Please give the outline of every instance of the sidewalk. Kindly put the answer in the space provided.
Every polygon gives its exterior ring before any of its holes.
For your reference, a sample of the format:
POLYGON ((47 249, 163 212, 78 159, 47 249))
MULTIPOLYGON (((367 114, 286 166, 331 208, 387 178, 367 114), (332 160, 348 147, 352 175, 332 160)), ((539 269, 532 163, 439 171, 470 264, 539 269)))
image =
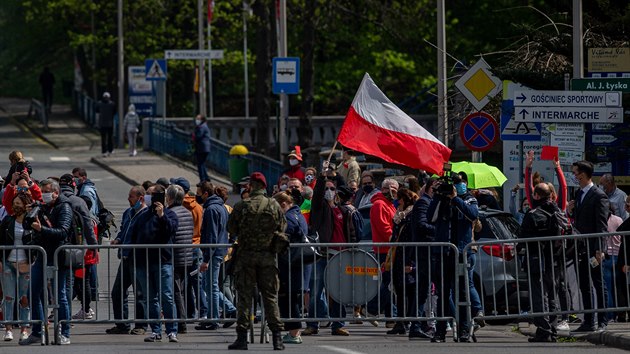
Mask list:
MULTIPOLYGON (((91 161, 132 185, 138 185, 147 180, 154 182, 161 177, 185 177, 193 186, 199 181, 195 165, 166 156, 159 155, 148 151, 139 150, 137 156, 130 157, 126 149, 116 149, 110 157, 102 157, 100 152, 101 142, 99 132, 86 126, 84 122, 72 112, 70 107, 66 105, 54 105, 52 115, 49 120, 49 130, 45 131, 42 123, 34 118, 26 119, 31 101, 26 99, 6 98, 0 98, 0 108, 16 122, 55 148, 70 151, 91 152, 93 156, 91 161)), ((213 184, 227 187, 231 191, 231 184, 228 177, 215 174, 209 171, 213 184)))

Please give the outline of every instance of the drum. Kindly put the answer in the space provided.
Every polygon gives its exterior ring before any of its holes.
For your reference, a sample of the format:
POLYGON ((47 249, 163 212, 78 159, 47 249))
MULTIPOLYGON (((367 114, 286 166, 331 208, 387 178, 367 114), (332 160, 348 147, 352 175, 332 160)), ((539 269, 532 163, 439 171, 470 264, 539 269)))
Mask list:
POLYGON ((358 305, 365 304, 377 295, 381 279, 381 271, 377 260, 369 253, 364 250, 358 249, 347 249, 338 252, 329 258, 325 273, 325 286, 327 294, 340 304, 345 305, 358 305))

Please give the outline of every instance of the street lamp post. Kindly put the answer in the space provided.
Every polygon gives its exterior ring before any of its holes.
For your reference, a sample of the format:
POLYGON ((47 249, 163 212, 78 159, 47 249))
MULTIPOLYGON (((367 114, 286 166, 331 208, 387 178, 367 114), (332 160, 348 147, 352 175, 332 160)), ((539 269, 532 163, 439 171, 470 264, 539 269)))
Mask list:
POLYGON ((124 149, 124 129, 123 125, 124 109, 124 87, 125 79, 124 60, 123 15, 123 0, 118 0, 118 38, 118 80, 117 84, 118 94, 118 138, 117 145, 119 149, 124 149))

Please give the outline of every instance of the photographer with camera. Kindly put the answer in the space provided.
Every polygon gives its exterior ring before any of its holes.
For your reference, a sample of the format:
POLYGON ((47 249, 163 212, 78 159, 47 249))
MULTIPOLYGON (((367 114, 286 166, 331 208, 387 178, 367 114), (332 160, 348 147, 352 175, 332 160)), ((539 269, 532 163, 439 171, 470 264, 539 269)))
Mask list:
MULTIPOLYGON (((73 213, 68 199, 61 193, 59 184, 55 180, 45 179, 40 184, 44 204, 35 203, 28 207, 29 211, 24 220, 24 228, 34 230, 35 244, 40 245, 46 251, 47 259, 47 264, 43 265, 43 259, 39 256, 32 266, 31 283, 32 305, 33 320, 44 320, 44 305, 41 300, 44 299, 43 278, 45 274, 45 267, 54 265, 53 255, 58 247, 63 245, 70 239, 71 233, 73 213)), ((59 320, 69 320, 69 308, 67 292, 68 291, 67 280, 69 269, 61 266, 58 268, 57 299, 59 306, 59 320)), ((40 344, 42 340, 42 327, 41 322, 35 322, 30 336, 26 339, 19 341, 20 345, 40 344)), ((60 335, 56 342, 63 345, 70 344, 70 324, 62 322, 60 335)), ((64 259, 59 259, 57 264, 64 265, 64 259)))
POLYGON ((6 210, 8 215, 13 215, 12 204, 13 199, 19 192, 24 193, 29 195, 33 201, 41 201, 42 194, 38 185, 32 181, 27 170, 23 168, 20 172, 16 171, 11 175, 11 179, 5 190, 2 198, 2 202, 6 210))
MULTIPOLYGON (((458 248, 461 259, 463 250, 472 240, 472 223, 478 216, 478 207, 477 200, 468 192, 466 184, 458 174, 451 174, 449 165, 445 165, 445 176, 440 178, 436 185, 434 196, 427 212, 430 222, 436 226, 435 242, 449 242, 458 248)), ((450 304, 449 297, 455 293, 456 261, 462 262, 463 259, 456 260, 456 254, 451 248, 443 247, 432 247, 432 279, 435 284, 438 300, 437 317, 453 316, 450 304)), ((457 324, 458 334, 457 338, 461 342, 470 342, 469 325, 466 314, 467 306, 459 306, 459 319, 457 324)), ((438 321, 433 342, 444 342, 446 333, 446 322, 438 321)), ((453 299, 455 303, 464 303, 467 283, 462 276, 459 280, 459 299, 453 299)))

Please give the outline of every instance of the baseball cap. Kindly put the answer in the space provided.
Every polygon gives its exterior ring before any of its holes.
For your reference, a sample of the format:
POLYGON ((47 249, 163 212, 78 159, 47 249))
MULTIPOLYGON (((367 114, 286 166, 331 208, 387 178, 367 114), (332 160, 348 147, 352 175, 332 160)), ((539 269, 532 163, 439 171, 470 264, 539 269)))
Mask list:
POLYGON ((295 150, 292 150, 288 155, 288 157, 293 157, 299 161, 303 161, 301 150, 301 147, 296 145, 295 148, 295 150))
POLYGON ((183 177, 179 177, 175 178, 171 178, 170 180, 170 183, 174 185, 178 185, 183 188, 184 192, 187 193, 190 189, 190 184, 188 180, 187 180, 183 177))
POLYGON ((267 184, 265 176, 260 172, 255 172, 250 175, 250 182, 253 181, 257 181, 263 184, 266 189, 267 185, 267 184))
POLYGON ((73 185, 73 175, 69 174, 63 174, 59 179, 59 184, 62 185, 73 185))
POLYGON ((111 97, 109 92, 104 92, 103 94, 103 98, 109 98, 111 97))
POLYGON ((165 188, 168 188, 170 185, 170 183, 168 179, 164 177, 160 177, 156 182, 156 184, 160 184, 161 185, 165 188))
POLYGON ((337 195, 343 200, 349 200, 353 195, 354 194, 352 190, 348 187, 346 185, 342 185, 337 188, 337 195))

